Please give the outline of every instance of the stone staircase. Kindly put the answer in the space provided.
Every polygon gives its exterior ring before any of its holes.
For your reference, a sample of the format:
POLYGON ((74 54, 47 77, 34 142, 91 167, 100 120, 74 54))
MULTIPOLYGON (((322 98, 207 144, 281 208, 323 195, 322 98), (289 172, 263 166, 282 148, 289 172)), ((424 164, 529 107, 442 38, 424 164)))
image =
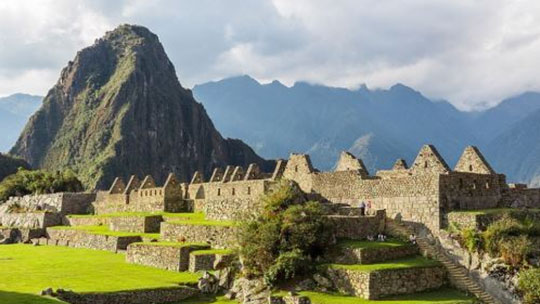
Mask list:
MULTIPOLYGON (((449 278, 453 285, 459 289, 466 291, 475 296, 485 304, 500 304, 500 302, 488 293, 475 281, 470 277, 467 270, 461 266, 455 263, 445 254, 444 250, 435 245, 432 244, 428 238, 417 238, 417 244, 423 254, 431 257, 439 261, 447 269, 449 278)), ((386 225, 387 231, 391 234, 398 236, 407 237, 413 233, 413 230, 405 224, 397 222, 387 218, 386 225)))

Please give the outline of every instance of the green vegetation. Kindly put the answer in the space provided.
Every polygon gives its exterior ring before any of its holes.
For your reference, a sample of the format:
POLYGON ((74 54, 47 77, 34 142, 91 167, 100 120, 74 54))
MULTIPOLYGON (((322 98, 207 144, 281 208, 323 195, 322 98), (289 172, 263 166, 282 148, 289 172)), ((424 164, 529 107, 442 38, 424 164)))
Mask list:
POLYGON ((429 267, 440 266, 440 263, 434 260, 428 259, 421 256, 416 256, 414 257, 409 257, 380 263, 372 264, 359 264, 353 265, 331 264, 326 265, 329 267, 340 269, 344 269, 356 271, 369 272, 381 270, 392 269, 415 268, 422 268, 429 267))
POLYGON ((392 247, 409 246, 410 243, 402 241, 398 239, 391 238, 383 242, 374 241, 358 240, 350 240, 346 239, 338 241, 337 245, 342 248, 365 249, 370 249, 385 248, 392 247))
POLYGON ((257 219, 243 224, 240 229, 239 238, 240 248, 239 253, 242 258, 246 274, 252 276, 263 276, 268 285, 274 285, 313 271, 313 261, 324 253, 324 249, 333 242, 332 228, 324 217, 323 207, 317 202, 306 202, 301 191, 296 184, 287 181, 283 181, 272 188, 268 195, 263 196, 264 210, 257 219))
POLYGON ((27 170, 21 167, 16 173, 9 176, 0 182, 0 201, 6 200, 11 196, 21 196, 29 194, 40 194, 62 192, 78 192, 83 190, 82 185, 73 172, 69 170, 62 172, 50 172, 42 170, 27 170))
POLYGON ((229 227, 237 225, 237 223, 233 221, 229 221, 209 220, 195 220, 189 219, 187 220, 178 220, 168 221, 168 223, 175 224, 187 225, 202 226, 220 226, 229 227))
POLYGON ((103 218, 126 217, 140 217, 153 216, 160 215, 164 217, 175 218, 187 220, 204 220, 205 216, 203 212, 189 213, 181 213, 159 212, 117 212, 119 213, 114 213, 95 215, 69 215, 68 218, 103 218))
POLYGON ((31 167, 24 160, 5 154, 0 153, 0 181, 2 181, 5 177, 15 173, 21 168, 29 169, 31 167))
POLYGON ((132 264, 125 263, 125 256, 104 251, 51 246, 34 246, 21 244, 0 246, 0 265, 2 269, 2 280, 0 280, 0 303, 27 303, 38 304, 59 303, 47 298, 29 297, 48 287, 69 289, 79 292, 100 292, 176 286, 180 283, 197 283, 198 275, 193 273, 168 271, 132 264))
POLYGON ((215 254, 219 254, 223 255, 230 254, 234 253, 234 251, 229 249, 210 249, 208 250, 198 250, 191 252, 191 254, 196 255, 204 255, 215 254))
POLYGON ((525 270, 520 273, 519 281, 518 285, 520 290, 523 292, 524 298, 524 303, 527 304, 540 303, 540 268, 532 268, 525 270))
POLYGON ((102 235, 121 237, 127 237, 138 236, 148 238, 158 238, 160 237, 159 233, 143 233, 129 232, 113 231, 109 230, 108 226, 54 226, 46 229, 63 230, 75 230, 84 231, 91 234, 102 235))
POLYGON ((300 292, 300 294, 309 297, 313 304, 366 304, 370 303, 377 304, 428 304, 432 303, 445 304, 471 304, 475 303, 473 298, 453 289, 445 288, 438 290, 407 295, 391 297, 379 300, 367 300, 357 297, 326 293, 316 292, 300 292))
POLYGON ((190 243, 172 242, 138 242, 132 244, 143 244, 147 246, 156 246, 171 247, 175 247, 180 248, 192 246, 208 246, 208 244, 202 243, 190 243))

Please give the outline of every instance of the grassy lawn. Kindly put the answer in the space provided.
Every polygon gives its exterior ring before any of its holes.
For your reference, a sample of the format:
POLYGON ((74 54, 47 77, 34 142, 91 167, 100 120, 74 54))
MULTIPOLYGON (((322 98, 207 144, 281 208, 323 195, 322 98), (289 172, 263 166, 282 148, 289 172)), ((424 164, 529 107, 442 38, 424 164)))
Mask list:
POLYGON ((191 246, 209 246, 208 244, 204 243, 190 243, 172 242, 138 242, 132 244, 143 244, 147 246, 155 246, 170 247, 174 247, 179 248, 191 246))
POLYGON ((191 220, 176 220, 170 221, 167 223, 176 224, 186 225, 205 226, 218 226, 229 227, 234 226, 237 224, 233 221, 229 221, 209 220, 204 220, 206 219, 198 220, 193 220, 189 219, 191 220))
POLYGON ((238 302, 233 300, 227 300, 225 297, 221 296, 216 297, 208 296, 204 296, 200 297, 186 300, 176 304, 238 304, 238 302))
POLYGON ((59 226, 49 227, 46 229, 63 230, 79 230, 94 234, 112 236, 123 237, 138 236, 152 238, 159 238, 161 234, 157 233, 141 233, 131 232, 111 231, 108 226, 103 226, 100 225, 96 226, 59 226))
POLYGON ((357 297, 323 293, 317 292, 301 292, 301 294, 310 298, 313 304, 365 304, 369 303, 386 304, 426 304, 430 303, 447 304, 470 304, 474 303, 474 299, 456 290, 445 288, 434 291, 386 298, 381 300, 365 300, 357 297))
POLYGON ((389 269, 416 268, 437 266, 441 264, 434 260, 428 259, 421 256, 414 256, 380 263, 372 264, 364 264, 366 265, 359 264, 353 265, 331 264, 327 265, 334 268, 343 269, 367 272, 389 269))
POLYGON ((227 249, 210 249, 208 250, 197 250, 190 253, 193 255, 199 255, 218 254, 223 254, 221 255, 227 254, 231 254, 235 251, 227 249))
POLYGON ((58 303, 54 300, 34 296, 47 287, 68 289, 79 292, 99 292, 129 290, 145 288, 168 287, 175 286, 181 283, 196 283, 199 275, 186 272, 175 272, 126 263, 124 255, 102 251, 51 246, 35 246, 22 244, 0 245, 0 269, 2 269, 0 283, 0 303, 37 303, 41 304, 58 303))
POLYGON ((396 247, 405 246, 409 245, 410 243, 402 241, 398 239, 391 238, 384 242, 374 241, 360 240, 362 241, 344 239, 339 241, 337 245, 343 248, 363 249, 380 248, 396 247))
POLYGON ((68 218, 102 218, 125 217, 138 217, 153 216, 160 215, 165 217, 182 219, 191 220, 191 219, 196 220, 204 220, 205 216, 203 212, 189 213, 180 213, 158 212, 119 212, 115 213, 96 215, 69 215, 68 218))

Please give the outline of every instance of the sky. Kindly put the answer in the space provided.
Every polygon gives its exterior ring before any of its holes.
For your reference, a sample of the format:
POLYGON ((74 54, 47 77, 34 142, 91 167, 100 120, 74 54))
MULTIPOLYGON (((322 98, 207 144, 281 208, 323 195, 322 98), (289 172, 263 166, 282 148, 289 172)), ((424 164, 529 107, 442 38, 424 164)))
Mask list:
POLYGON ((171 0, 23 0, 1 0, 0 5, 0 97, 19 92, 43 95, 56 83, 61 70, 77 52, 120 24, 127 23, 143 25, 158 35, 176 69, 181 82, 184 87, 237 75, 248 74, 262 82, 277 80, 287 85, 302 81, 354 89, 365 83, 370 88, 387 88, 396 83, 403 83, 434 99, 446 99, 461 110, 482 109, 494 105, 504 98, 528 91, 540 91, 540 1, 534 0, 384 0, 199 0, 195 1, 171 0))

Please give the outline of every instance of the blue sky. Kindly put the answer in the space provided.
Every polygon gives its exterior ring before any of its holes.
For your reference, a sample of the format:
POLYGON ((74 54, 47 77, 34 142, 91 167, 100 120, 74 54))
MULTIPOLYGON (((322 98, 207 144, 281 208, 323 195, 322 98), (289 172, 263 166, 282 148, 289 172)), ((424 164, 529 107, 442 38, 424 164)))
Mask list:
POLYGON ((364 83, 371 88, 386 88, 398 82, 411 86, 432 98, 447 99, 461 109, 477 109, 492 105, 506 97, 530 90, 540 90, 540 2, 533 0, 512 1, 494 0, 384 0, 272 0, 175 1, 157 0, 94 1, 60 0, 1 0, 0 5, 0 96, 21 92, 43 95, 56 82, 62 67, 73 58, 76 52, 119 24, 132 23, 143 25, 158 34, 177 70, 182 84, 189 88, 195 84, 241 74, 248 74, 263 82, 276 79, 288 85, 300 80, 336 86, 355 88, 364 83))

